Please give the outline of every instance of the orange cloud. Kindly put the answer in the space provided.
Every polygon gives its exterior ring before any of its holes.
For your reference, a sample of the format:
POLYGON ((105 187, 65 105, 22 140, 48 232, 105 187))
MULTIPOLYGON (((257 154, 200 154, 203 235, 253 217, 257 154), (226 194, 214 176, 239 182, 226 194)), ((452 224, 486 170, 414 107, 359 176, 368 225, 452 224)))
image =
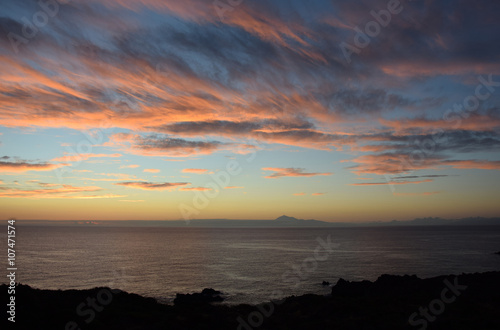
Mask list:
POLYGON ((141 166, 139 165, 134 164, 130 165, 122 165, 119 167, 120 169, 129 168, 137 168, 141 166))
POLYGON ((43 163, 33 163, 25 161, 18 161, 14 162, 4 161, 0 161, 0 172, 16 172, 39 171, 49 171, 65 166, 70 166, 70 164, 63 163, 55 164, 45 162, 43 163))
POLYGON ((348 185, 357 186, 365 186, 384 185, 396 185, 413 184, 417 184, 429 182, 433 182, 433 180, 431 179, 425 179, 427 180, 415 181, 394 181, 380 182, 360 183, 356 183, 350 184, 348 185))
POLYGON ((175 189, 180 186, 183 186, 191 184, 189 183, 183 182, 173 183, 165 182, 161 183, 145 182, 120 182, 114 184, 117 185, 133 188, 147 190, 170 190, 175 189))
POLYGON ((356 147, 358 146, 352 146, 352 150, 354 151, 369 152, 380 152, 390 150, 394 148, 394 146, 388 145, 364 145, 366 146, 362 146, 356 147))
POLYGON ((115 158, 120 157, 123 155, 117 153, 113 154, 99 154, 85 153, 83 154, 67 155, 60 157, 52 159, 52 161, 57 162, 77 162, 86 160, 90 158, 99 158, 106 157, 115 158))
POLYGON ((265 176, 265 178, 273 179, 283 177, 301 177, 322 176, 328 176, 334 174, 329 172, 325 173, 308 173, 303 171, 306 169, 300 168, 262 168, 262 170, 267 171, 271 171, 275 172, 268 176, 265 176))
POLYGON ((327 193, 312 193, 312 196, 320 196, 325 194, 327 193))
POLYGON ((449 63, 441 61, 432 63, 428 62, 421 62, 413 61, 409 62, 399 61, 394 63, 382 65, 380 68, 383 72, 389 75, 399 77, 412 77, 425 76, 448 75, 480 74, 488 74, 492 72, 498 72, 500 69, 500 65, 497 63, 475 63, 451 61, 449 63))
POLYGON ((496 170, 500 170, 500 161, 490 161, 470 160, 449 160, 444 162, 445 165, 448 165, 454 167, 452 168, 461 169, 475 169, 496 170))
POLYGON ((224 189, 244 189, 244 187, 242 186, 228 186, 224 187, 224 189))
POLYGON ((41 183, 42 186, 50 187, 61 186, 57 188, 43 189, 35 189, 31 190, 12 188, 3 187, 0 190, 0 197, 11 198, 23 198, 40 199, 49 198, 82 199, 112 198, 123 197, 126 196, 109 194, 105 195, 73 195, 77 193, 101 191, 102 188, 95 186, 76 187, 71 185, 45 184, 41 183))
POLYGON ((75 199, 90 199, 117 198, 122 198, 127 196, 125 195, 110 194, 106 194, 104 195, 98 195, 80 196, 70 196, 64 197, 62 198, 75 199))
POLYGON ((211 188, 201 187, 193 187, 191 188, 180 188, 179 191, 205 191, 212 190, 211 188))
POLYGON ((399 196, 428 196, 437 194, 442 193, 439 191, 435 191, 433 192, 414 193, 394 193, 394 195, 399 196))
POLYGON ((303 192, 299 193, 295 193, 292 195, 297 196, 303 196, 306 194, 303 192))
POLYGON ((423 169, 436 168, 440 164, 440 160, 432 157, 411 159, 407 154, 399 153, 386 153, 382 154, 364 155, 353 159, 342 161, 345 162, 352 162, 360 164, 349 167, 355 174, 375 174, 380 175, 404 173, 405 172, 423 169))
POLYGON ((143 172, 150 173, 158 173, 161 171, 158 169, 144 169, 143 172))
POLYGON ((440 130, 446 130, 457 129, 475 131, 489 131, 500 128, 500 119, 490 116, 464 113, 468 118, 461 118, 459 113, 454 114, 450 121, 444 119, 436 120, 432 120, 424 118, 403 119, 397 120, 389 120, 379 119, 380 123, 385 126, 393 128, 398 132, 403 131, 406 129, 413 129, 418 128, 424 130, 424 132, 436 132, 440 130))
POLYGON ((230 9, 228 10, 212 1, 194 0, 186 0, 181 2, 169 1, 144 0, 140 1, 127 0, 112 0, 104 3, 98 2, 112 8, 120 6, 133 11, 140 12, 144 7, 162 11, 172 14, 200 23, 204 23, 208 22, 218 24, 222 22, 227 25, 239 27, 247 32, 265 40, 285 46, 291 50, 295 50, 298 54, 315 59, 325 61, 321 54, 313 52, 306 41, 305 36, 311 36, 312 32, 301 24, 291 24, 281 18, 272 11, 266 10, 257 4, 252 4, 241 2, 236 5, 231 6, 226 3, 222 3, 230 9))
POLYGON ((118 133, 111 136, 109 142, 105 143, 106 146, 111 146, 120 148, 125 151, 132 154, 146 156, 186 157, 204 154, 210 154, 220 149, 224 144, 214 141, 210 142, 202 141, 193 141, 175 138, 156 136, 143 137, 136 134, 118 133))
POLYGON ((188 173, 201 174, 205 174, 209 171, 206 169, 201 169, 191 168, 187 168, 182 170, 183 173, 188 173))

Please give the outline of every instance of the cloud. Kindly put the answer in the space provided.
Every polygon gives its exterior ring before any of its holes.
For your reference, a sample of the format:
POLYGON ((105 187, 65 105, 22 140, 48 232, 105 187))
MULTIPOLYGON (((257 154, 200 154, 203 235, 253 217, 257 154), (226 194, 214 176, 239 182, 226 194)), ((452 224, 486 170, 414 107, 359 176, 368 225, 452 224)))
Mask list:
POLYGON ((244 187, 242 186, 228 186, 224 187, 224 189, 244 189, 244 187))
POLYGON ((207 191, 212 190, 211 188, 201 187, 191 187, 189 188, 180 188, 179 191, 207 191))
POLYGON ((158 173, 161 171, 158 169, 144 169, 143 172, 150 173, 158 173))
POLYGON ((475 131, 479 132, 484 131, 493 131, 500 128, 500 118, 496 117, 493 113, 488 115, 475 113, 469 114, 465 111, 463 116, 467 115, 467 117, 462 118, 457 112, 443 119, 436 120, 420 117, 422 118, 392 120, 378 119, 383 125, 394 129, 398 132, 403 132, 409 129, 413 130, 418 129, 422 130, 422 132, 437 132, 440 130, 460 130, 475 131))
POLYGON ((453 168, 462 169, 475 169, 496 170, 500 170, 500 161, 473 160, 448 160, 444 161, 445 166, 446 165, 452 166, 453 168))
MULTIPOLYGON (((318 1, 306 6, 299 2, 267 1, 247 1, 220 15, 211 1, 191 0, 182 1, 130 0, 90 1, 76 0, 69 6, 60 6, 58 18, 41 34, 14 52, 6 33, 0 35, 0 125, 7 127, 53 127, 93 131, 87 139, 102 140, 110 127, 135 132, 114 134, 103 145, 136 155, 156 157, 196 157, 224 151, 246 153, 258 150, 253 144, 257 141, 262 149, 275 147, 265 144, 277 144, 328 151, 349 149, 370 154, 354 158, 355 166, 350 169, 356 173, 397 174, 405 170, 434 169, 454 159, 465 159, 458 153, 491 152, 500 147, 498 105, 494 95, 477 110, 461 120, 457 128, 449 121, 441 119, 447 108, 475 91, 478 75, 499 72, 498 54, 500 50, 495 38, 500 32, 495 15, 500 8, 497 2, 482 3, 467 1, 460 8, 447 1, 413 2, 368 47, 353 55, 353 63, 346 66, 339 43, 352 42, 355 35, 354 27, 367 20, 370 10, 387 5, 381 2, 318 1), (410 157, 413 141, 425 141, 433 131, 445 130, 447 141, 436 143, 434 155, 411 166, 402 165, 388 153, 410 157), (438 90, 432 77, 438 77, 443 88, 438 90)), ((0 30, 23 34, 19 13, 32 14, 32 8, 24 2, 8 0, 0 20, 0 30)), ((61 156, 52 161, 72 162, 86 160, 100 154, 61 156)), ((29 162, 25 169, 50 170, 51 163, 29 162)), ((467 166, 491 167, 495 164, 463 163, 454 163, 461 170, 467 166)))
POLYGON ((378 182, 358 183, 353 183, 348 185, 357 186, 366 186, 385 185, 397 185, 414 184, 418 184, 422 183, 433 182, 433 180, 431 179, 425 179, 427 180, 413 181, 396 181, 378 182))
POLYGON ((130 165, 122 165, 119 167, 120 169, 129 168, 136 168, 140 167, 140 165, 132 164, 130 165))
MULTIPOLYGON (((18 160, 13 162, 9 161, 0 161, 0 172, 15 172, 20 173, 18 172, 37 171, 49 171, 65 166, 70 166, 70 164, 63 163, 55 164, 50 163, 46 162, 38 162, 38 163, 31 161, 22 160, 18 160)), ((11 157, 6 157, 9 158, 11 157)))
POLYGON ((174 183, 164 182, 160 182, 156 183, 152 182, 120 182, 114 184, 117 185, 133 188, 145 190, 172 190, 177 188, 178 187, 188 185, 191 183, 181 182, 174 183))
POLYGON ((97 186, 90 186, 78 187, 70 185, 48 184, 40 183, 41 186, 46 187, 51 187, 48 189, 23 189, 4 187, 0 187, 0 197, 9 198, 19 198, 42 199, 87 199, 110 198, 117 198, 124 197, 126 196, 113 194, 97 195, 81 195, 81 193, 101 191, 103 189, 97 186))
POLYGON ((273 171, 272 175, 265 176, 265 178, 273 179, 283 177, 301 177, 322 176, 328 176, 334 174, 329 172, 325 173, 313 173, 303 172, 306 170, 302 168, 262 168, 262 170, 267 171, 273 171))
POLYGON ((440 192, 442 191, 435 191, 433 192, 412 193, 396 193, 395 191, 394 195, 399 196, 429 196, 442 193, 440 192))
POLYGON ((80 153, 82 154, 67 155, 60 157, 52 159, 53 162, 78 162, 90 159, 91 158, 104 158, 102 157, 115 158, 120 157, 123 155, 117 153, 113 154, 100 154, 84 153, 80 153))
POLYGON ((134 134, 118 133, 110 136, 110 141, 105 145, 119 147, 128 153, 145 156, 185 157, 187 157, 204 154, 210 154, 222 148, 223 144, 219 142, 213 141, 208 142, 202 141, 190 141, 183 139, 175 138, 171 138, 167 136, 155 135, 151 135, 144 137, 134 134))
POLYGON ((74 196, 66 197, 64 198, 75 199, 98 199, 117 198, 122 198, 127 196, 125 195, 110 194, 106 194, 104 195, 96 195, 78 196, 74 196))
POLYGON ((60 186, 60 184, 47 183, 39 182, 37 184, 43 187, 51 187, 60 186))
POLYGON ((315 196, 320 196, 325 194, 327 193, 313 193, 310 195, 315 196))
POLYGON ((411 175, 409 176, 403 176, 393 177, 392 179, 396 180, 405 179, 409 179, 426 178, 432 178, 447 177, 451 175, 411 175))
POLYGON ((204 174, 208 173, 208 170, 206 169, 189 168, 188 168, 182 170, 182 173, 187 173, 200 174, 204 174))
POLYGON ((359 164, 349 167, 354 173, 359 174, 393 175, 423 169, 437 169, 442 159, 436 155, 430 155, 427 157, 415 157, 411 154, 401 153, 384 153, 380 154, 364 155, 353 159, 344 161, 345 162, 353 162, 359 164))
POLYGON ((295 193, 292 195, 297 196, 302 196, 307 195, 303 192, 299 193, 295 193))
POLYGON ((140 202, 144 202, 146 200, 117 200, 120 202, 136 203, 140 202))

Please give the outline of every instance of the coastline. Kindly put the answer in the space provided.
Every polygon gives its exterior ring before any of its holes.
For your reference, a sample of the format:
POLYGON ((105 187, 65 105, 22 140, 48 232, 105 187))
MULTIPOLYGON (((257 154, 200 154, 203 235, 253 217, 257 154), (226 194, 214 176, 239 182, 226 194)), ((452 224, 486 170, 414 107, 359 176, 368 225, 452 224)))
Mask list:
MULTIPOLYGON (((331 295, 325 296, 310 294, 289 297, 278 301, 267 302, 257 305, 227 305, 223 303, 210 303, 198 300, 170 305, 159 303, 154 299, 104 287, 85 290, 39 290, 20 283, 16 288, 16 328, 23 329, 224 329, 286 329, 323 328, 338 329, 489 329, 500 328, 498 313, 500 309, 500 271, 480 273, 455 275, 446 275, 424 279, 411 276, 382 275, 375 282, 363 281, 351 282, 341 279, 332 287, 331 295)), ((3 299, 7 298, 7 285, 2 284, 0 289, 3 299)))

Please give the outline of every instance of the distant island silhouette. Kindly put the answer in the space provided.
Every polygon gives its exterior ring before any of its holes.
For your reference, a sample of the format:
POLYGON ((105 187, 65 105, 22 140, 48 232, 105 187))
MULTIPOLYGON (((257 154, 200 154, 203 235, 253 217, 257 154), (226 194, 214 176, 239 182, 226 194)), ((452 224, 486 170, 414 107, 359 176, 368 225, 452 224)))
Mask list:
POLYGON ((246 220, 224 219, 204 219, 182 220, 87 220, 76 221, 74 220, 18 220, 18 225, 40 225, 95 226, 146 227, 221 227, 233 228, 238 227, 242 228, 247 227, 336 227, 379 227, 388 226, 392 227, 413 226, 496 226, 500 225, 500 217, 492 218, 476 217, 472 217, 457 219, 446 219, 435 217, 418 218, 407 221, 398 220, 386 221, 354 222, 330 222, 311 219, 299 219, 291 216, 283 215, 273 220, 246 220))

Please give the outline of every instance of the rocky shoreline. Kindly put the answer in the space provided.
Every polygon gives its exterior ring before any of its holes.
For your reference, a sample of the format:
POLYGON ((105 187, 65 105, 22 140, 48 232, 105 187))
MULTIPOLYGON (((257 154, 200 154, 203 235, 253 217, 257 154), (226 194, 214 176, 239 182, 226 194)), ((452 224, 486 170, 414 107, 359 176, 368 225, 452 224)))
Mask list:
MULTIPOLYGON (((442 276, 425 279, 409 276, 382 275, 374 282, 367 281, 351 282, 341 279, 332 287, 331 295, 323 296, 308 294, 256 305, 244 305, 230 306, 213 302, 221 301, 218 290, 206 289, 201 293, 189 295, 179 294, 174 305, 160 304, 154 299, 107 288, 97 288, 86 290, 39 290, 20 284, 16 287, 16 329, 248 329, 432 329, 500 329, 500 272, 480 273, 442 276)), ((7 287, 4 283, 0 289, 4 302, 7 298, 7 287)), ((5 316, 1 323, 10 323, 5 316)))

